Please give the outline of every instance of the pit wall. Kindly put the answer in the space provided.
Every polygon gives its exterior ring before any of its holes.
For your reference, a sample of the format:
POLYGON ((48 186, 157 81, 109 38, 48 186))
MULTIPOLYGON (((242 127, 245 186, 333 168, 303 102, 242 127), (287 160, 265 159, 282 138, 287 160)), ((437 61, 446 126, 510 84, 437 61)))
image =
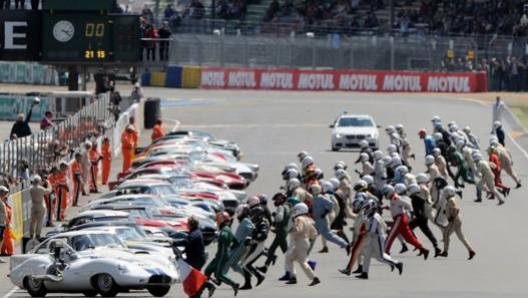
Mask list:
POLYGON ((184 88, 225 89, 276 90, 311 91, 350 91, 373 92, 423 92, 464 93, 487 92, 487 74, 483 72, 450 73, 432 72, 336 70, 306 70, 284 69, 221 68, 186 66, 171 66, 162 72, 143 73, 142 78, 142 86, 149 86, 184 88))

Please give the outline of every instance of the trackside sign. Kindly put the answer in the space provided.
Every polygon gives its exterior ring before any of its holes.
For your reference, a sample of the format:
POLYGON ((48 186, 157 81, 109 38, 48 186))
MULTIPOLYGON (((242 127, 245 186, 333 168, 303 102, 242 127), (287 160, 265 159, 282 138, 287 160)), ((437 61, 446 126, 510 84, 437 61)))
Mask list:
POLYGON ((375 71, 322 71, 300 70, 280 70, 225 68, 202 68, 201 88, 210 89, 235 89, 290 90, 336 91, 391 92, 454 92, 459 93, 482 92, 487 91, 487 85, 486 74, 482 72, 468 73, 405 72, 375 71))

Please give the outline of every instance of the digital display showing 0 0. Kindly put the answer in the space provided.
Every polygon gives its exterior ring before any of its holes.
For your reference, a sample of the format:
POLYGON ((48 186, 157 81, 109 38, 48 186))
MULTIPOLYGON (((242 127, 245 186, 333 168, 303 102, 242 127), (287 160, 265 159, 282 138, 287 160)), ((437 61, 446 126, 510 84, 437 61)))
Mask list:
POLYGON ((91 62, 102 61, 113 61, 113 44, 112 40, 113 32, 113 24, 110 16, 106 15, 82 14, 62 13, 64 14, 44 14, 43 19, 43 60, 48 61, 87 61, 91 62))

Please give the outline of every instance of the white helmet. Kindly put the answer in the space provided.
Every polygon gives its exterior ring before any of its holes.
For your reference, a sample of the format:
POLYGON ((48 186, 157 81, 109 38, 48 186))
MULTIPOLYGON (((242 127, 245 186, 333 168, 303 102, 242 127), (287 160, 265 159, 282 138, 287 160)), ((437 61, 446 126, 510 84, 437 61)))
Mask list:
POLYGON ((458 126, 456 124, 452 124, 454 125, 449 126, 449 131, 453 133, 457 131, 458 130, 458 126))
POLYGON ((463 132, 467 134, 470 134, 471 132, 471 130, 469 126, 465 126, 467 127, 463 128, 463 132))
POLYGON ((307 205, 304 203, 300 203, 296 205, 295 205, 292 210, 293 216, 296 217, 301 215, 305 215, 309 213, 309 209, 307 205))
POLYGON ((357 193, 353 200, 352 201, 352 206, 353 210, 360 210, 368 199, 366 195, 363 193, 357 193))
POLYGON ((332 183, 328 181, 323 181, 321 184, 322 189, 323 193, 333 192, 334 191, 334 187, 332 183))
POLYGON ((294 169, 298 170, 299 169, 297 164, 295 163, 289 163, 289 164, 285 166, 285 170, 294 169))
POLYGON ((490 140, 490 146, 495 146, 499 143, 497 138, 496 137, 492 137, 490 140))
POLYGON ((473 161, 477 162, 482 160, 483 157, 481 153, 479 152, 475 152, 475 154, 474 152, 472 156, 473 160, 473 161))
POLYGON ((374 182, 374 180, 372 176, 370 175, 364 175, 362 178, 362 180, 366 182, 368 186, 369 185, 372 185, 374 182))
POLYGON ((393 167, 397 167, 401 165, 402 165, 402 161, 400 157, 393 157, 391 160, 391 166, 393 167))
POLYGON ((260 205, 260 201, 259 197, 255 196, 250 197, 247 201, 247 205, 249 208, 253 208, 252 207, 260 205))
POLYGON ((456 191, 454 187, 452 186, 446 186, 443 190, 443 191, 446 196, 447 197, 451 197, 456 195, 456 191))
POLYGON ((301 186, 301 182, 296 178, 292 178, 294 179, 290 179, 287 184, 287 187, 289 191, 293 191, 294 189, 299 187, 301 186))
POLYGON ((311 156, 307 156, 303 158, 302 163, 302 168, 304 169, 308 167, 308 166, 313 164, 314 162, 313 158, 311 156))
POLYGON ((390 185, 388 185, 388 184, 384 186, 381 191, 382 195, 387 196, 388 196, 392 195, 395 191, 394 187, 390 185))
POLYGON ((322 190, 321 186, 318 184, 314 184, 310 186, 310 190, 313 195, 316 196, 320 194, 322 190))
POLYGON ((371 199, 364 203, 362 207, 362 211, 364 215, 368 215, 375 211, 377 209, 377 205, 376 201, 375 201, 371 199))
POLYGON ((461 139, 457 141, 456 144, 457 149, 460 150, 465 146, 465 141, 462 139, 461 139))
POLYGON ((299 177, 299 173, 297 169, 296 169, 290 168, 292 169, 289 169, 286 173, 287 178, 288 180, 291 179, 299 177))
POLYGON ((395 132, 395 130, 394 126, 390 125, 386 127, 385 130, 388 134, 391 134, 395 132))
POLYGON ((503 124, 499 121, 495 121, 493 124, 493 128, 496 129, 501 127, 502 125, 503 124))
POLYGON ((454 121, 452 121, 448 123, 448 127, 450 130, 451 127, 456 125, 456 122, 454 121))
POLYGON ((429 176, 425 173, 419 173, 416 177, 416 182, 420 184, 429 182, 429 176))
POLYGON ((425 165, 428 166, 434 164, 434 157, 430 155, 427 155, 425 158, 425 165))
POLYGON ((395 129, 399 132, 403 131, 404 127, 402 124, 397 124, 396 126, 395 124, 395 129))
POLYGON ((402 195, 406 192, 407 188, 404 183, 399 183, 394 186, 394 190, 398 195, 402 195))
POLYGON ((441 118, 438 116, 434 116, 431 120, 432 123, 434 124, 439 123, 441 122, 441 118))
POLYGON ((408 167, 404 165, 401 165, 397 167, 396 170, 401 176, 403 176, 409 173, 408 167))
POLYGON ((411 184, 410 184, 407 190, 408 190, 409 195, 412 195, 420 193, 420 188, 417 184, 413 183, 411 184))
POLYGON ((441 155, 441 150, 438 148, 434 148, 432 154, 433 152, 433 156, 436 157, 440 155, 441 155))
POLYGON ((308 153, 305 151, 301 151, 297 156, 300 162, 302 162, 303 159, 307 156, 308 156, 308 153))
POLYGON ((434 133, 433 135, 433 139, 436 141, 438 141, 442 139, 443 138, 442 134, 437 132, 438 133, 434 133))
POLYGON ((381 150, 377 150, 375 151, 374 151, 373 155, 373 159, 377 161, 382 159, 383 158, 383 154, 381 150))
POLYGON ((382 161, 386 167, 390 166, 392 161, 392 158, 389 156, 384 156, 382 159, 382 161))
POLYGON ((329 182, 333 185, 335 191, 336 190, 338 189, 340 185, 340 181, 336 178, 334 177, 330 179, 329 178, 329 182))
POLYGON ((243 216, 245 214, 247 215, 249 212, 249 206, 245 204, 241 204, 236 208, 235 213, 237 217, 239 217, 243 216))
POLYGON ((369 155, 366 153, 361 153, 360 156, 360 160, 363 162, 369 161, 369 155))
POLYGON ((353 188, 356 191, 363 191, 367 189, 368 187, 368 183, 366 181, 362 180, 359 180, 354 183, 353 188))
POLYGON ((359 147, 362 149, 367 148, 369 145, 368 141, 364 140, 363 140, 359 142, 359 147))
POLYGON ((392 144, 390 144, 387 148, 387 150, 389 154, 392 153, 397 152, 397 148, 396 145, 392 144))
POLYGON ((347 177, 347 173, 343 170, 337 170, 335 174, 336 178, 340 180, 343 179, 347 177))
POLYGON ((347 164, 343 161, 339 161, 335 164, 334 169, 334 171, 338 171, 336 170, 341 169, 346 170, 347 168, 347 164))

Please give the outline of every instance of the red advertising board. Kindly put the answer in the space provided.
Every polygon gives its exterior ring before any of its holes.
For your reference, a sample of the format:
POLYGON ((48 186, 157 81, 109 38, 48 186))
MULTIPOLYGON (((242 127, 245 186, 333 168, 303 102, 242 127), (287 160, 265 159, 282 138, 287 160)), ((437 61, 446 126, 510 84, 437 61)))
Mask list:
POLYGON ((325 91, 351 91, 374 92, 451 92, 462 93, 483 92, 487 91, 487 81, 485 72, 473 73, 447 73, 425 72, 383 71, 355 71, 317 70, 263 69, 227 68, 202 68, 201 87, 205 89, 242 89, 265 90, 325 91))

